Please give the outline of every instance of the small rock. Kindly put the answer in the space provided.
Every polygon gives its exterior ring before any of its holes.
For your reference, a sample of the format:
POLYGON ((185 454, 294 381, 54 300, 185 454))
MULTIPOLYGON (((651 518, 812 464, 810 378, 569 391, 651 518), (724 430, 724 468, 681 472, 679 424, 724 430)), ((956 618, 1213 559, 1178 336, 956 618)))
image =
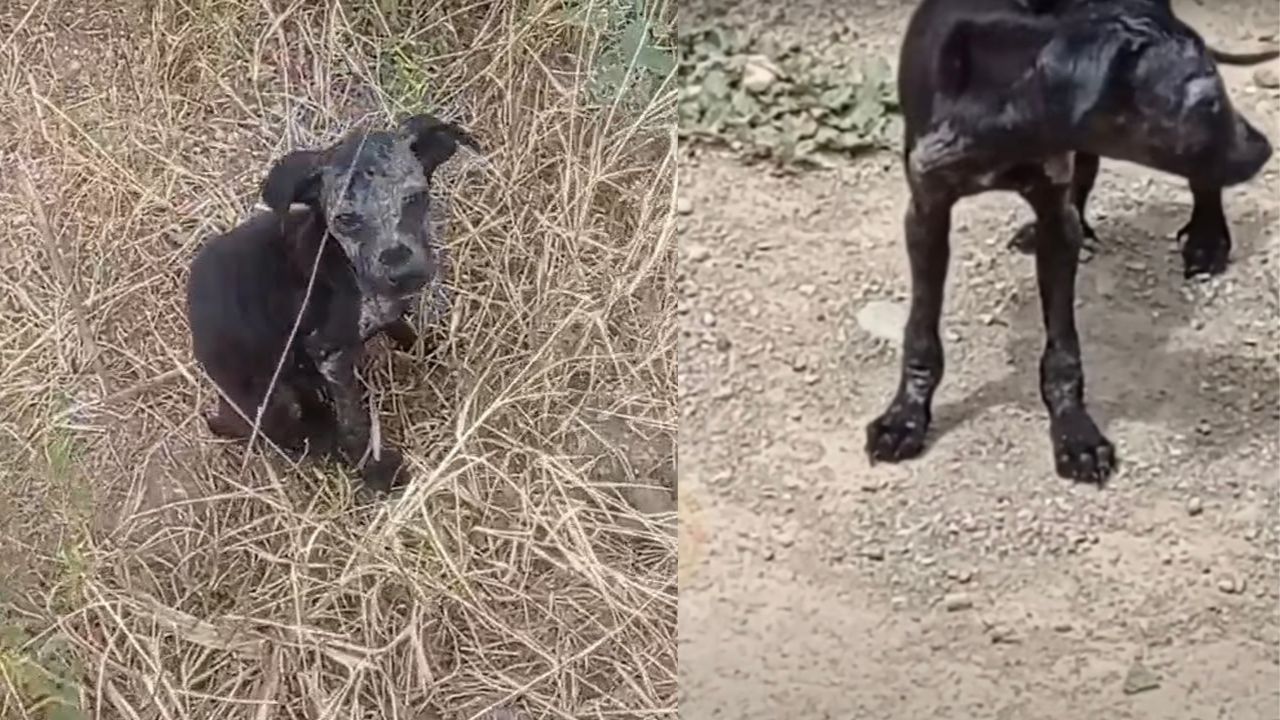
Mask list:
POLYGON ((803 284, 798 287, 798 291, 802 296, 809 297, 813 296, 816 293, 817 289, 816 285, 810 284, 803 284))
POLYGON ((1071 632, 1073 629, 1073 625, 1069 622, 1061 621, 1053 624, 1052 628, 1055 632, 1064 633, 1071 632))
POLYGON ((758 94, 766 91, 778 78, 781 73, 777 66, 768 58, 762 55, 753 55, 748 58, 743 71, 742 86, 749 92, 758 94))
POLYGON ((885 550, 883 546, 875 545, 871 545, 864 548, 861 552, 862 556, 874 561, 883 561, 886 556, 885 550))
POLYGON ((726 337, 717 338, 715 346, 717 350, 722 353, 728 352, 732 347, 732 343, 730 339, 726 337))
POLYGON ((1220 591, 1227 594, 1238 594, 1244 592, 1247 584, 1244 578, 1236 578, 1227 574, 1218 580, 1217 586, 1220 591))
POLYGON ((688 257, 691 262, 699 263, 704 262, 711 257, 711 250, 706 245, 695 244, 688 247, 688 257))
POLYGON ((971 581, 973 577, 973 572, 968 569, 962 569, 960 570, 952 569, 947 572, 948 578, 961 584, 965 584, 971 581))
POLYGON ((1260 68, 1253 74, 1254 83, 1261 88, 1271 89, 1280 88, 1280 77, 1275 70, 1268 68, 1260 68))
POLYGON ((908 315, 908 308, 905 303, 890 301, 871 301, 858 311, 856 319, 860 327, 873 336, 890 341, 900 342, 908 315))
POLYGON ((949 612, 961 611, 971 609, 974 605, 972 598, 967 593, 949 593, 943 597, 943 606, 949 612))
POLYGON ((1129 670, 1124 681, 1123 690, 1125 694, 1131 695, 1155 689, 1160 686, 1160 682, 1155 673, 1136 660, 1129 670))
POLYGON ((1203 511, 1203 501, 1198 497, 1191 497, 1187 503, 1187 511, 1190 516, 1199 516, 1203 511))
POLYGON ((675 209, 678 214, 683 215, 687 215, 692 214, 694 207, 692 200, 684 196, 676 198, 675 209))

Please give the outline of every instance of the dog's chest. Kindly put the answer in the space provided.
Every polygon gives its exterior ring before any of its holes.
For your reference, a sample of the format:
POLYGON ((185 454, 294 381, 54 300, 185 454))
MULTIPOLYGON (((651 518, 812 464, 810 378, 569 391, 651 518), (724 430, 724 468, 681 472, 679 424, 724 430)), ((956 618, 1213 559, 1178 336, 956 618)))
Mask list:
POLYGON ((367 339, 391 323, 399 319, 408 308, 412 298, 403 298, 374 294, 362 295, 358 320, 359 335, 363 339, 367 339))

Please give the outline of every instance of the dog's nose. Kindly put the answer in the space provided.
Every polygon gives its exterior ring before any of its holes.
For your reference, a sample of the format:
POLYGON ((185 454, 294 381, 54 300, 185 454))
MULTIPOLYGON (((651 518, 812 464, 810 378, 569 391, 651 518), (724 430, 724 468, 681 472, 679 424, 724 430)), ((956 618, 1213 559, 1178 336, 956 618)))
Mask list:
POLYGON ((390 268, 394 268, 404 264, 412 257, 412 252, 410 248, 402 243, 389 249, 382 251, 379 256, 380 262, 390 268))

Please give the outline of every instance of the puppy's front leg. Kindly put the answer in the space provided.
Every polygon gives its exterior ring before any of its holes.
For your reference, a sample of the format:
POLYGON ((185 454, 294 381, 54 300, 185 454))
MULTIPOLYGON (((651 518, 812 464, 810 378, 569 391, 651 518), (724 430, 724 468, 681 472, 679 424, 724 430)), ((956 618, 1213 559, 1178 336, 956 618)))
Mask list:
POLYGON ((1230 231, 1222 205, 1221 188, 1213 187, 1198 187, 1192 183, 1192 191, 1194 204, 1190 221, 1178 231, 1178 239, 1183 242, 1184 277, 1189 278, 1198 275, 1217 275, 1226 271, 1232 246, 1230 231))
POLYGON ((1074 316, 1074 286, 1083 234, 1078 212, 1072 202, 1070 185, 1051 183, 1047 178, 1023 194, 1035 211, 1037 224, 1036 269, 1047 342, 1040 363, 1040 380, 1042 399, 1049 414, 1056 471, 1062 477, 1085 482, 1104 483, 1113 472, 1116 462, 1114 447, 1101 432, 1087 410, 1084 401, 1084 382, 1080 346, 1074 316))
POLYGON ((906 243, 910 266, 912 295, 909 314, 904 333, 902 367, 896 395, 887 410, 867 426, 866 433, 866 451, 871 461, 897 462, 917 456, 923 451, 931 414, 932 397, 943 376, 944 360, 939 328, 949 257, 949 236, 951 200, 922 199, 921 193, 913 192, 912 202, 905 219, 906 243))
MULTIPOLYGON (((327 385, 334 404, 339 448, 345 460, 353 466, 358 465, 369 447, 370 439, 370 427, 368 411, 355 376, 354 367, 359 358, 359 349, 344 348, 330 351, 322 355, 318 365, 327 385)), ((402 462, 400 454, 392 448, 382 446, 379 459, 368 457, 362 472, 363 481, 375 490, 388 491, 393 485, 402 462)))
POLYGON ((401 352, 410 352, 416 344, 418 340, 418 335, 414 329, 405 318, 399 318, 387 326, 384 331, 401 352))

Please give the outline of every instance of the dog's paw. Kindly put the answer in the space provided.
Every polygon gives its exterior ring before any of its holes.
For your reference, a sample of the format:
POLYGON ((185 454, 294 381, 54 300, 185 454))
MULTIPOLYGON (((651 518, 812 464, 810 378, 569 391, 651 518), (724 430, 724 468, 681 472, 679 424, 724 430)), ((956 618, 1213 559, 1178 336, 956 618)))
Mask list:
MULTIPOLYGON (((1027 222, 1016 231, 1008 242, 1008 249, 1027 255, 1034 255, 1037 245, 1037 234, 1035 222, 1027 222)), ((1098 238, 1092 226, 1082 220, 1081 225, 1083 240, 1081 250, 1081 260, 1086 261, 1096 254, 1099 248, 1098 238)))
POLYGON ((368 489, 381 493, 388 493, 403 484, 404 477, 403 466, 403 457, 398 451, 391 449, 382 449, 380 460, 369 459, 362 472, 362 479, 364 484, 368 489))
POLYGON ((1228 265, 1231 248, 1231 239, 1225 230, 1216 231, 1198 228, 1194 223, 1189 223, 1178 231, 1177 237, 1179 242, 1183 243, 1182 254, 1184 265, 1184 279, 1204 275, 1214 276, 1224 273, 1228 265))
POLYGON ((871 463, 882 462, 894 463, 919 456, 924 450, 929 421, 929 415, 926 408, 916 405, 904 405, 893 407, 867 425, 866 432, 866 441, 865 450, 871 463))
POLYGON ((1082 412, 1057 421, 1052 428, 1052 438, 1056 471, 1060 477, 1080 482, 1102 485, 1110 478, 1118 465, 1114 446, 1099 430, 1093 420, 1082 412))

